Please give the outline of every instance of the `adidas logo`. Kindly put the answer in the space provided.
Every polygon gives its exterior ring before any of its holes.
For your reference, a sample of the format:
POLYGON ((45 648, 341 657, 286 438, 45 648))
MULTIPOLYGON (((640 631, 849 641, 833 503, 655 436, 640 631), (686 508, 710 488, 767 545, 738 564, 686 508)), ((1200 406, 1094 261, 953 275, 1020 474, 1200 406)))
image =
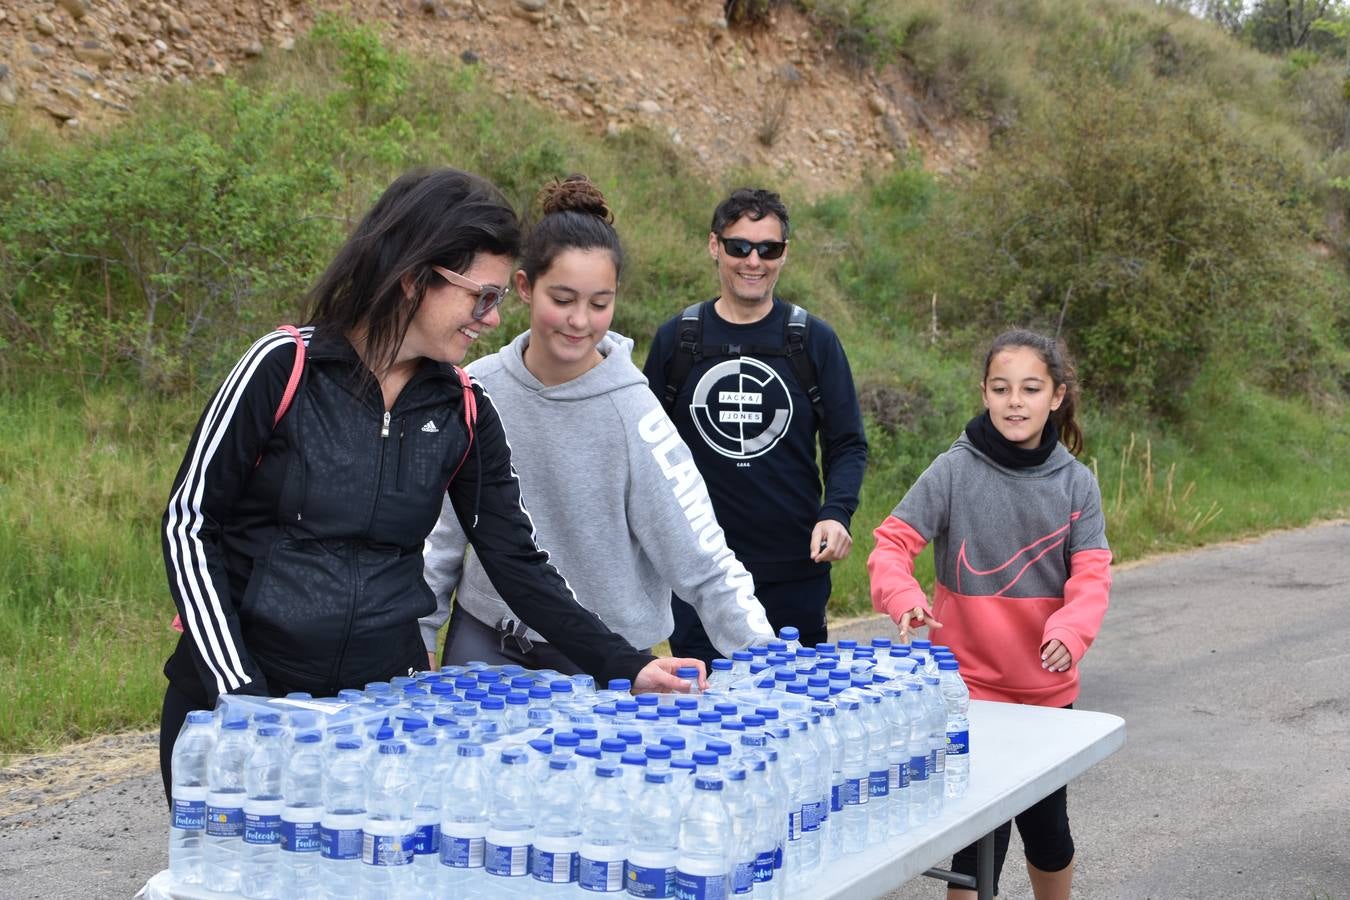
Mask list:
POLYGON ((440 432, 433 420, 428 420, 420 429, 422 432, 434 434, 440 432))

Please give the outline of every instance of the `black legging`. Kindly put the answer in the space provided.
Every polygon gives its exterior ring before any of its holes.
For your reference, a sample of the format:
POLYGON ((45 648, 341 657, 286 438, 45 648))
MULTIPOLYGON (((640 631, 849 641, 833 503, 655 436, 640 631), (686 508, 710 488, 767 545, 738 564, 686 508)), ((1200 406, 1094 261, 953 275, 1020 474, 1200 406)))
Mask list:
POLYGON ((166 799, 172 808, 171 785, 171 768, 173 747, 189 712, 206 707, 205 699, 193 699, 170 682, 166 690, 162 707, 159 748, 161 771, 166 799))

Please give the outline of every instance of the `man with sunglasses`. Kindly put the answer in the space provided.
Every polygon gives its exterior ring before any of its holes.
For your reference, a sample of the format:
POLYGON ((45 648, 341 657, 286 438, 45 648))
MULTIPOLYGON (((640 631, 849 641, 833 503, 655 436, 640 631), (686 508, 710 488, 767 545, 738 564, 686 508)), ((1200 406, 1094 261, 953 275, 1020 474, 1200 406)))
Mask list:
MULTIPOLYGON (((755 578, 756 591, 775 630, 794 625, 804 646, 825 641, 830 562, 846 558, 852 546, 848 525, 856 508, 867 457, 867 445, 851 371, 839 339, 826 323, 774 294, 775 286, 788 256, 788 210, 776 193, 745 187, 732 193, 714 212, 707 247, 718 274, 719 296, 688 308, 658 328, 644 369, 650 388, 663 401, 704 478, 713 510, 726 533, 727 544, 755 578)), ((674 596, 675 629, 669 642, 675 654, 710 660, 716 653, 692 607, 674 596)), ((694 518, 704 504, 695 498, 685 509, 694 518)))

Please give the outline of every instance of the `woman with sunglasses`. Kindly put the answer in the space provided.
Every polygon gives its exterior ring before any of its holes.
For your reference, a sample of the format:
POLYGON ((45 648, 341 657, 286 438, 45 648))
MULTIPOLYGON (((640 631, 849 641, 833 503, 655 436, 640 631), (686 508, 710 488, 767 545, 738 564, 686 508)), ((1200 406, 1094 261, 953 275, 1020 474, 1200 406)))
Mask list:
POLYGON ((423 668, 427 660, 417 621, 436 607, 423 575, 422 549, 446 498, 488 576, 520 617, 597 678, 626 677, 645 690, 681 689, 673 670, 689 660, 659 660, 636 650, 583 607, 533 537, 499 417, 487 395, 456 368, 472 343, 496 324, 520 238, 518 219, 500 191, 475 176, 451 169, 405 174, 389 187, 355 229, 309 295, 310 323, 294 336, 278 331, 256 341, 226 378, 204 413, 188 445, 163 521, 164 558, 184 632, 164 671, 169 680, 161 723, 161 762, 167 791, 172 745, 188 710, 212 707, 220 693, 279 695, 300 690, 321 697, 423 668), (290 405, 283 402, 292 375, 300 374, 290 405))
MULTIPOLYGON (((540 194, 541 217, 527 236, 513 286, 529 308, 530 328, 497 353, 474 362, 468 369, 490 392, 512 446, 513 457, 540 540, 569 579, 581 602, 637 647, 648 647, 667 638, 673 625, 669 599, 672 586, 697 607, 718 649, 726 656, 754 641, 773 637, 750 576, 728 548, 689 451, 631 359, 632 341, 610 330, 624 257, 605 197, 589 179, 576 175, 547 186, 540 194)), ((426 647, 433 652, 453 594, 455 602, 442 659, 446 662, 480 659, 574 672, 585 666, 565 647, 518 618, 478 554, 466 556, 467 538, 462 519, 448 503, 426 546, 427 580, 439 602, 437 615, 424 619, 426 647)))

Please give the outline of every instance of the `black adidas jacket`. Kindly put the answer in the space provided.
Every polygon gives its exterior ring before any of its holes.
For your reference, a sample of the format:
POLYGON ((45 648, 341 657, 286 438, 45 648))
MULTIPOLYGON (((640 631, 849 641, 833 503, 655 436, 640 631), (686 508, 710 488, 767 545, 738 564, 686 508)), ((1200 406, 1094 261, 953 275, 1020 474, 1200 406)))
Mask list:
POLYGON ((478 409, 475 442, 468 453, 462 388, 453 367, 424 360, 387 415, 380 392, 344 336, 303 328, 308 346, 301 386, 284 418, 273 429, 273 419, 295 360, 295 339, 281 331, 259 339, 236 365, 207 407, 189 444, 162 521, 167 578, 185 630, 164 671, 177 688, 210 707, 219 693, 276 694, 300 689, 321 696, 425 667, 426 656, 416 620, 436 607, 423 577, 422 543, 438 519, 447 482, 451 501, 491 580, 521 619, 597 678, 632 677, 652 658, 635 650, 576 602, 570 587, 536 544, 499 418, 482 387, 474 383, 478 409))

